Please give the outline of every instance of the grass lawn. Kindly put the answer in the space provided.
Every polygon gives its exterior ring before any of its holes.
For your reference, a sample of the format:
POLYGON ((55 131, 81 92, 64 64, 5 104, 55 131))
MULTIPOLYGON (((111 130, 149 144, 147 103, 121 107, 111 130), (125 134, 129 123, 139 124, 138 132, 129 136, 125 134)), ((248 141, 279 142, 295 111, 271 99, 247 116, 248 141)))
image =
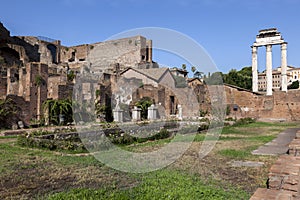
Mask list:
MULTIPOLYGON (((0 137, 0 199, 49 199, 53 200, 64 199, 249 199, 257 187, 265 187, 269 168, 276 160, 277 156, 264 156, 252 155, 251 151, 275 138, 282 131, 291 127, 297 127, 299 123, 272 123, 256 122, 251 124, 229 127, 225 127, 214 149, 203 159, 199 158, 198 153, 204 138, 203 134, 196 135, 195 140, 181 158, 166 168, 149 173, 139 174, 125 173, 108 168, 90 155, 82 154, 68 154, 64 152, 58 152, 41 149, 35 149, 17 146, 15 137, 0 137), (265 163, 262 167, 234 167, 230 164, 234 161, 256 161, 265 163)), ((121 147, 131 151, 141 152, 150 151, 161 147, 170 141, 169 139, 155 141, 121 147)))

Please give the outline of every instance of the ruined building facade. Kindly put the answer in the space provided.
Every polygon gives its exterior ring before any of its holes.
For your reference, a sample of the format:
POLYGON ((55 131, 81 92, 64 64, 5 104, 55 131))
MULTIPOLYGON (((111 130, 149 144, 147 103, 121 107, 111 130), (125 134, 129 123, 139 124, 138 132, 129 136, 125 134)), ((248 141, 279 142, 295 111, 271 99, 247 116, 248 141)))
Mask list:
POLYGON ((141 36, 137 36, 91 44, 87 44, 69 47, 63 46, 59 40, 54 40, 43 37, 21 36, 10 36, 10 32, 0 22, 0 99, 4 99, 8 97, 14 100, 20 109, 20 119, 28 125, 32 119, 39 120, 42 114, 42 104, 48 99, 59 99, 72 98, 73 85, 75 81, 70 74, 75 74, 83 70, 87 71, 94 74, 106 73, 110 74, 114 73, 116 65, 120 71, 128 67, 139 68, 152 68, 159 67, 152 60, 152 41, 141 36))

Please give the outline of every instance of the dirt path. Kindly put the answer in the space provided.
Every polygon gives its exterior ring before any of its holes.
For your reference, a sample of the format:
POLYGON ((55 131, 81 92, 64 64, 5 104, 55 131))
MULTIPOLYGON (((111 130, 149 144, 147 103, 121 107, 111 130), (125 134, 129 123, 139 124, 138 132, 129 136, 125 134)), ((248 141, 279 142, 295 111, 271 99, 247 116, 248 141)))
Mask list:
POLYGON ((5 139, 0 139, 0 144, 6 143, 13 142, 17 141, 17 138, 3 138, 5 139))
POLYGON ((252 152, 252 154, 257 155, 277 155, 286 154, 288 150, 288 146, 292 140, 296 137, 296 133, 299 129, 300 130, 299 128, 289 128, 282 132, 273 140, 272 141, 265 144, 252 152))

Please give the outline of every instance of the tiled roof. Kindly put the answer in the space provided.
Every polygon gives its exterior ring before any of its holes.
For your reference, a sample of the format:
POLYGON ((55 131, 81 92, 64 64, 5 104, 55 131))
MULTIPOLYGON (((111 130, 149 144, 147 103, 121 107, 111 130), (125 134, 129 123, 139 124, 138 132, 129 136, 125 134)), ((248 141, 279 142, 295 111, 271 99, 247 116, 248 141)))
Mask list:
POLYGON ((136 71, 138 71, 145 75, 150 77, 158 81, 160 80, 160 79, 166 72, 167 70, 168 72, 169 68, 152 68, 150 69, 136 69, 136 71))
POLYGON ((144 69, 128 68, 121 73, 123 73, 130 69, 131 69, 144 75, 150 78, 155 80, 155 81, 159 82, 159 81, 162 77, 169 69, 170 68, 156 68, 144 69))

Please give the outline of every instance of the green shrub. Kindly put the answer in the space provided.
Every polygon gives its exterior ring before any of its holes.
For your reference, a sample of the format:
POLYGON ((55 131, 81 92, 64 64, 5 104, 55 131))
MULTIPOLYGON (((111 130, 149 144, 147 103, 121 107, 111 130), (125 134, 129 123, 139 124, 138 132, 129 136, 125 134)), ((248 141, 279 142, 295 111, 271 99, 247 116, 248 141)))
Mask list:
POLYGON ((256 122, 256 119, 250 118, 242 118, 238 120, 237 120, 235 124, 232 126, 237 126, 244 125, 256 122))
POLYGON ((151 136, 147 137, 139 137, 131 136, 130 134, 121 132, 122 131, 117 131, 113 134, 106 135, 110 138, 110 139, 113 144, 124 145, 128 145, 134 143, 134 142, 141 143, 151 140, 150 141, 156 140, 163 139, 167 138, 171 136, 171 133, 165 129, 161 129, 159 132, 151 136))
POLYGON ((59 139, 54 139, 55 135, 50 135, 48 134, 51 132, 43 131, 35 131, 31 133, 18 136, 17 143, 18 145, 33 148, 38 148, 52 150, 62 150, 71 151, 82 152, 86 152, 84 145, 83 145, 78 137, 73 137, 66 139, 61 140, 59 139), (47 139, 40 137, 44 135, 49 135, 49 136, 49 140, 47 137, 47 139))

